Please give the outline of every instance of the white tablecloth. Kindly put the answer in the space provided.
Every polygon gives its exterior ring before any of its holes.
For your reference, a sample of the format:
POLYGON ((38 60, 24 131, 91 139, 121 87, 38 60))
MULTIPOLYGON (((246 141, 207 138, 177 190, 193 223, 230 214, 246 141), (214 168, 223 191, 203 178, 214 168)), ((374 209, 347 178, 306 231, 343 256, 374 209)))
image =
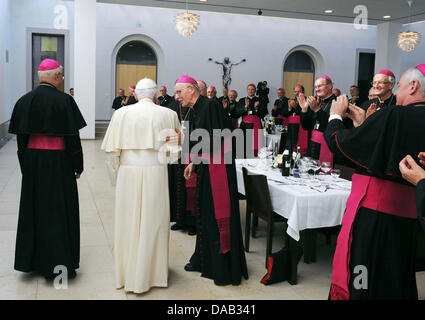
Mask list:
POLYGON ((261 160, 256 159, 242 160, 236 160, 238 189, 239 193, 245 194, 242 170, 242 166, 245 166, 248 170, 254 174, 263 174, 267 176, 272 206, 274 211, 288 220, 288 228, 286 233, 298 242, 300 237, 300 231, 306 229, 337 226, 341 224, 351 187, 351 182, 343 179, 335 179, 330 176, 319 176, 320 180, 311 180, 292 177, 282 177, 280 170, 257 165, 261 160), (305 185, 300 184, 307 183, 317 190, 305 185), (273 180, 283 181, 286 184, 282 184, 273 180), (328 190, 325 186, 332 187, 328 190))

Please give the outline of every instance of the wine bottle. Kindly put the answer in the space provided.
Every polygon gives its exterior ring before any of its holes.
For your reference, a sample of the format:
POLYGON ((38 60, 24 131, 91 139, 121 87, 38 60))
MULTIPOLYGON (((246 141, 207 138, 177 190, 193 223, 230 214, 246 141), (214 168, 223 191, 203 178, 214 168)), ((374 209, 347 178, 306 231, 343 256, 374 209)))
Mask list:
POLYGON ((288 149, 285 149, 284 154, 283 152, 282 163, 282 176, 289 176, 290 174, 291 161, 291 157, 288 149))

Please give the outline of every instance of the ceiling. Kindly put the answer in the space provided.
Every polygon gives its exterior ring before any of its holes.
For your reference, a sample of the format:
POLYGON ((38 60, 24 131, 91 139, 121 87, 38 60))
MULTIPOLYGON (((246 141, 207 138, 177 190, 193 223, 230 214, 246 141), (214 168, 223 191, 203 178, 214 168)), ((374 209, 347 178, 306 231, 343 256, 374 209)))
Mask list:
MULTIPOLYGON (((364 5, 367 9, 368 19, 368 23, 372 25, 390 21, 405 23, 425 21, 425 0, 415 0, 411 11, 406 0, 208 0, 204 3, 199 0, 188 0, 188 5, 189 11, 194 10, 257 15, 260 8, 262 12, 262 16, 268 16, 315 20, 353 23, 355 18, 360 13, 354 14, 354 8, 359 5, 364 5), (332 13, 324 13, 328 9, 332 10, 332 13), (392 16, 384 20, 383 16, 392 16)), ((157 7, 181 9, 186 9, 186 0, 97 0, 97 2, 157 7)))

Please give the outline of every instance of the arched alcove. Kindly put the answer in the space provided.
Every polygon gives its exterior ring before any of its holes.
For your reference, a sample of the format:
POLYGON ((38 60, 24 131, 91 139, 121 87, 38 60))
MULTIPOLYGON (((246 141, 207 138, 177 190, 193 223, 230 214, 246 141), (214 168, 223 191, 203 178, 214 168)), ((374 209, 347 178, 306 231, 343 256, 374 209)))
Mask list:
POLYGON ((119 88, 121 87, 125 89, 127 94, 129 85, 136 85, 138 81, 145 77, 151 78, 158 83, 163 79, 164 54, 161 48, 155 40, 143 34, 133 34, 122 38, 115 46, 111 58, 111 75, 112 73, 111 82, 112 96, 116 95, 119 88), (125 77, 131 79, 124 82, 118 80, 122 77, 118 66, 123 69, 133 66, 132 68, 136 70, 144 70, 146 73, 141 72, 137 73, 135 77, 127 76, 125 77))
POLYGON ((136 85, 139 80, 145 77, 149 78, 155 81, 157 80, 157 59, 154 50, 144 42, 140 41, 130 41, 123 45, 119 50, 116 57, 116 85, 115 87, 116 91, 120 88, 126 89, 132 85, 136 85))
POLYGON ((319 52, 312 47, 303 45, 302 46, 298 46, 289 51, 285 57, 283 64, 283 86, 287 93, 288 97, 293 97, 293 90, 295 85, 300 83, 304 86, 306 95, 313 95, 314 85, 314 81, 316 74, 320 74, 320 70, 323 69, 323 59, 319 52))

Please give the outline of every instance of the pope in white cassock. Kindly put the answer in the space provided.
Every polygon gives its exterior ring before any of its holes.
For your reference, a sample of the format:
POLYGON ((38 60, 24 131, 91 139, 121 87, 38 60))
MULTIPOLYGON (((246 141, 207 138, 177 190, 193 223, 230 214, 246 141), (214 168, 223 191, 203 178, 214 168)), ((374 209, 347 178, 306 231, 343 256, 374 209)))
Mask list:
POLYGON ((167 287, 168 275, 168 260, 170 220, 167 162, 174 161, 179 152, 178 144, 180 128, 180 124, 176 113, 170 109, 161 107, 152 102, 157 90, 155 82, 147 78, 140 80, 136 87, 136 93, 139 99, 137 104, 121 108, 114 113, 110 123, 101 147, 108 155, 107 166, 113 182, 116 186, 114 251, 116 287, 121 288, 128 292, 140 293, 148 291, 152 287, 167 287), (177 143, 172 145, 169 141, 177 143))

